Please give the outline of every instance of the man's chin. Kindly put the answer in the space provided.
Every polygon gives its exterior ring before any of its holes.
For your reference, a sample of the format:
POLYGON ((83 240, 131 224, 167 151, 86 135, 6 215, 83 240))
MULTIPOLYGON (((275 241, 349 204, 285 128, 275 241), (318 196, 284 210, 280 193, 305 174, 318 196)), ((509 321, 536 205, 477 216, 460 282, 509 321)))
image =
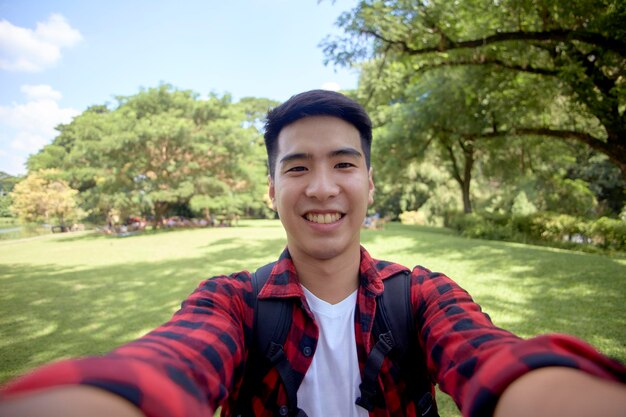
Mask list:
POLYGON ((320 261, 326 261, 331 260, 337 257, 341 254, 341 251, 331 248, 323 248, 316 250, 308 251, 307 255, 311 258, 320 261))
MULTIPOLYGON (((325 242, 325 244, 315 245, 317 246, 310 245, 294 247, 292 251, 292 246, 288 245, 293 257, 293 255, 300 255, 313 261, 324 262, 342 258, 347 254, 352 252, 350 245, 342 244, 333 244, 329 242, 325 242)), ((359 252, 358 245, 356 251, 359 252)))

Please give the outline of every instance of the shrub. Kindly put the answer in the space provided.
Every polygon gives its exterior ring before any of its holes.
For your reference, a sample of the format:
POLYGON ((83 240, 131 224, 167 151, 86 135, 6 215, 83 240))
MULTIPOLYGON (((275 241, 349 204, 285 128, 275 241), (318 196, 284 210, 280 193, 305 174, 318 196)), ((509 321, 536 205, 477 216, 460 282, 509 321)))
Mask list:
POLYGON ((426 218, 425 214, 419 211, 404 211, 398 216, 402 224, 413 225, 423 225, 427 224, 426 218))
POLYGON ((512 231, 508 222, 506 216, 495 214, 486 214, 482 215, 474 213, 469 214, 461 213, 451 213, 446 216, 448 226, 458 232, 463 236, 471 238, 479 238, 499 240, 509 240, 512 236, 512 231))
POLYGON ((626 251, 626 221, 625 221, 603 217, 593 223, 590 228, 594 241, 594 243, 603 248, 622 251, 626 251))
POLYGON ((513 215, 517 215, 524 216, 536 213, 537 209, 535 205, 529 200, 525 191, 521 191, 515 198, 512 206, 511 211, 513 215))
POLYGON ((456 212, 449 212, 446 216, 446 226, 454 230, 464 237, 536 243, 571 249, 583 249, 589 251, 595 251, 590 244, 605 250, 618 251, 626 251, 626 221, 604 217, 594 221, 587 220, 569 215, 546 212, 539 212, 534 214, 509 216, 495 213, 467 214, 456 212))

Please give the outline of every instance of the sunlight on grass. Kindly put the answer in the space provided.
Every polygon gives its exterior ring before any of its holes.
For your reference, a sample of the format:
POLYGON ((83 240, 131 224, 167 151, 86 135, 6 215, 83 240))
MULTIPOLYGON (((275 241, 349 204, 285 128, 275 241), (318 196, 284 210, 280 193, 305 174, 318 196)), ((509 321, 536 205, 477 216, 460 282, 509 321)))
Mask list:
MULTIPOLYGON (((121 238, 85 233, 49 235, 21 240, 0 242, 0 383, 35 366, 60 358, 104 353, 123 343, 138 337, 167 320, 179 307, 182 300, 205 278, 244 269, 252 270, 276 258, 285 246, 285 234, 278 221, 243 221, 240 227, 167 231, 121 238)), ((626 302, 626 260, 615 258, 526 245, 460 238, 441 229, 424 228, 391 223, 382 231, 363 231, 362 242, 375 258, 399 262, 407 266, 422 265, 432 270, 446 273, 471 293, 497 325, 526 337, 548 332, 570 333, 588 340, 604 353, 626 361, 626 302)), ((438 398, 442 416, 459 416, 448 396, 442 394, 438 398)))

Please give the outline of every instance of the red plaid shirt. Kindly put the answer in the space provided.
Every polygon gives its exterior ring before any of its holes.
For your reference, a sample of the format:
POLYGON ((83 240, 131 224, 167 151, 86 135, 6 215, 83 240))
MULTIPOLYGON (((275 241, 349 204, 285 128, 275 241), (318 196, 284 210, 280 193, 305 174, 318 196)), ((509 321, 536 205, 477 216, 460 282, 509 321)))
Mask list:
MULTIPOLYGON (((229 416, 237 397, 248 352, 243 335, 250 331, 253 320, 251 275, 247 271, 213 278, 201 283, 170 321, 139 339, 123 346, 104 356, 69 360, 46 366, 14 382, 4 389, 5 394, 67 384, 85 384, 99 387, 122 396, 136 405, 149 417, 185 417, 212 416, 212 411, 222 404, 224 414, 229 416)), ((411 300, 419 323, 417 331, 431 378, 460 405, 465 416, 490 416, 499 396, 511 381, 532 369, 554 365, 576 368, 607 379, 626 380, 626 371, 623 366, 600 354, 584 342, 566 335, 551 335, 525 340, 496 327, 467 293, 446 276, 417 266, 412 272, 411 300)), ((301 307, 294 309, 291 327, 284 350, 295 372, 307 373, 318 336, 318 328, 308 307, 289 253, 285 249, 259 297, 299 298, 301 307)), ((360 268, 360 284, 355 320, 355 332, 359 362, 362 370, 367 354, 373 346, 371 334, 377 295, 384 289, 382 280, 406 268, 400 265, 372 259, 362 248, 360 268)), ((406 398, 404 382, 395 380, 390 361, 385 361, 378 381, 384 397, 384 407, 373 409, 370 416, 415 416, 415 408, 406 398)), ((286 394, 274 369, 263 380, 263 388, 252 401, 257 416, 273 416, 287 402, 286 394)))

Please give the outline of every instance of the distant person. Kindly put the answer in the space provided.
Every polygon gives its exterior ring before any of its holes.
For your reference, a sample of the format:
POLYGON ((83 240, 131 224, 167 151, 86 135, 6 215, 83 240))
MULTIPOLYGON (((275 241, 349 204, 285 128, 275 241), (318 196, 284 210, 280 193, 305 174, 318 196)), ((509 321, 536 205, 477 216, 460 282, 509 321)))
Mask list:
MULTIPOLYGON (((192 293, 171 320, 143 337, 101 357, 67 360, 43 367, 5 386, 0 416, 210 416, 221 405, 223 415, 336 417, 341 416, 394 416, 437 415, 434 402, 417 403, 410 398, 410 385, 392 359, 384 356, 370 393, 362 389, 367 358, 378 341, 372 339, 377 296, 384 290, 383 281, 408 269, 401 265, 372 259, 360 242, 360 230, 369 205, 373 203, 374 183, 370 166, 371 122, 362 106, 339 93, 317 90, 298 94, 268 113, 265 134, 270 173, 268 193, 287 233, 287 245, 259 293, 259 298, 292 304, 291 323, 284 346, 275 349, 287 360, 254 381, 244 379, 263 365, 252 361, 251 342, 255 305, 250 273, 245 271, 206 280, 192 293), (292 384, 297 384, 297 396, 290 398, 279 376, 286 367, 291 368, 292 384), (243 387, 255 387, 242 405, 243 387), (372 401, 361 401, 366 393, 372 401)), ((626 412, 626 369, 582 341, 566 335, 547 335, 525 340, 495 326, 465 291, 444 275, 417 266, 408 274, 409 302, 415 322, 412 336, 419 342, 412 359, 425 370, 430 393, 435 394, 431 382, 453 397, 465 416, 624 416, 626 412)))

